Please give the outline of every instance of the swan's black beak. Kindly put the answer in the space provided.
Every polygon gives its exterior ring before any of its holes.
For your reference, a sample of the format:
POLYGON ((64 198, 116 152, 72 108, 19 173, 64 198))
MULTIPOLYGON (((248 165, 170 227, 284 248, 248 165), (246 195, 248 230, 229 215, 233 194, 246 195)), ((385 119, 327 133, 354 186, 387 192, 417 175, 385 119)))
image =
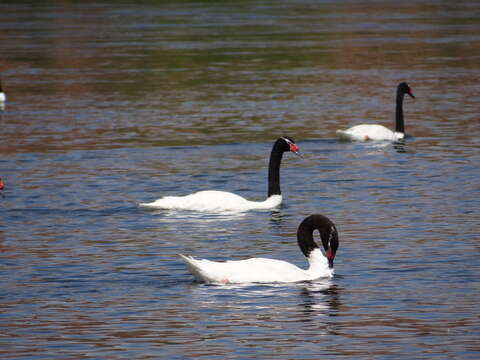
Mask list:
POLYGON ((407 93, 410 97, 414 99, 415 97, 410 89, 407 93))

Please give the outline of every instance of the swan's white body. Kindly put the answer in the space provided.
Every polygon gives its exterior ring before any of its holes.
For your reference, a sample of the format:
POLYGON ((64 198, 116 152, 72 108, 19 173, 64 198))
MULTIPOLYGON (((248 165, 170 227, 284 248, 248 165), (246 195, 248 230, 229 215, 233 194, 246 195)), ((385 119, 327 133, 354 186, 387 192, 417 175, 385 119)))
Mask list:
POLYGON ((251 210, 271 209, 279 206, 282 201, 282 195, 272 195, 264 201, 257 202, 248 200, 238 195, 228 192, 212 190, 202 191, 192 194, 184 196, 167 196, 150 203, 143 203, 139 206, 162 209, 183 210, 210 212, 241 212, 251 210))
POLYGON ((404 133, 392 131, 384 126, 375 124, 362 124, 350 128, 346 130, 337 130, 336 133, 339 139, 343 140, 354 141, 366 141, 370 140, 377 141, 396 141, 400 140, 404 138, 404 133))
POLYGON ((230 284, 259 283, 289 283, 315 280, 321 278, 329 278, 333 276, 334 272, 334 268, 329 268, 327 258, 322 254, 321 250, 317 248, 311 252, 308 258, 309 268, 305 270, 285 261, 265 258, 253 258, 245 260, 218 262, 207 260, 198 260, 191 257, 180 255, 190 271, 197 281, 208 283, 230 284))

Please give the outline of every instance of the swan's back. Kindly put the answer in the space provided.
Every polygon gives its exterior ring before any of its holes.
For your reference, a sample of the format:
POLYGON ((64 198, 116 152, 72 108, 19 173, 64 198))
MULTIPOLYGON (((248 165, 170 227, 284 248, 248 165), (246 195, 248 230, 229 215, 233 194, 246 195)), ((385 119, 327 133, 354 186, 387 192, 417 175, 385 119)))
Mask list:
POLYGON ((294 282, 303 281, 309 278, 308 271, 303 270, 296 266, 285 261, 266 258, 253 258, 244 260, 234 261, 217 262, 204 259, 200 260, 180 255, 190 271, 197 281, 211 283, 262 283, 289 282, 294 282))
POLYGON ((209 190, 207 191, 202 191, 192 194, 184 196, 167 196, 150 203, 146 203, 140 204, 141 206, 161 209, 184 210, 211 212, 223 212, 228 211, 239 212, 256 209, 268 209, 273 208, 281 204, 282 199, 282 195, 272 195, 267 200, 260 202, 250 201, 236 194, 222 191, 209 190))
POLYGON ((354 126, 346 130, 337 130, 336 135, 342 140, 347 140, 366 141, 370 140, 377 141, 393 141, 401 139, 404 137, 404 133, 394 132, 382 125, 374 124, 362 124, 360 125, 354 126))

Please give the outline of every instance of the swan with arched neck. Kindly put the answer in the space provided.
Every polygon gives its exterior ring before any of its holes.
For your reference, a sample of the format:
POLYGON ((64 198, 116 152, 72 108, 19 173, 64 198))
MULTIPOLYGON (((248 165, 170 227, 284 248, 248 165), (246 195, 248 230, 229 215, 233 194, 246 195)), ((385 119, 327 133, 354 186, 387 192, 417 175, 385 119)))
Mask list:
POLYGON ((203 259, 199 260, 189 256, 180 255, 197 282, 226 284, 255 283, 287 283, 316 280, 320 278, 330 278, 334 275, 333 263, 339 244, 337 229, 331 220, 322 215, 316 214, 306 217, 300 224, 297 231, 297 242, 302 252, 308 260, 309 268, 303 269, 286 261, 266 258, 252 258, 244 260, 232 260, 220 262, 203 259), (315 230, 319 231, 324 254, 312 237, 315 230))

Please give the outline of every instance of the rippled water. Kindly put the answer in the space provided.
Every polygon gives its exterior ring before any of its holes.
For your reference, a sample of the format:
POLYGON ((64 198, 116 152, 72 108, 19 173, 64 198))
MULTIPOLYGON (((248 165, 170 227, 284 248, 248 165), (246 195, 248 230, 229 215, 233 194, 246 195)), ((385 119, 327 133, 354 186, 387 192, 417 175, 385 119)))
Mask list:
POLYGON ((440 2, 432 1, 380 2, 252 1, 142 2, 133 6, 122 2, 20 2, 0 5, 0 71, 8 101, 0 116, 0 176, 7 184, 0 202, 0 357, 7 359, 258 358, 295 359, 477 359, 480 355, 480 291, 479 115, 480 5, 474 1, 440 2), (306 265, 295 239, 298 223, 311 213, 324 213, 336 223, 340 238, 333 280, 285 285, 212 286, 195 283, 176 254, 181 253, 218 260, 264 256, 306 265), (136 205, 169 194, 185 194, 204 189, 228 190, 259 201, 265 199, 268 155, 273 141, 282 134, 295 138, 305 159, 286 154, 281 170, 284 205, 276 211, 259 211, 235 215, 143 210, 136 205), (406 99, 404 106, 408 139, 404 145, 336 142, 334 130, 367 121, 393 126, 395 86, 406 79, 412 87, 417 99, 406 99))

